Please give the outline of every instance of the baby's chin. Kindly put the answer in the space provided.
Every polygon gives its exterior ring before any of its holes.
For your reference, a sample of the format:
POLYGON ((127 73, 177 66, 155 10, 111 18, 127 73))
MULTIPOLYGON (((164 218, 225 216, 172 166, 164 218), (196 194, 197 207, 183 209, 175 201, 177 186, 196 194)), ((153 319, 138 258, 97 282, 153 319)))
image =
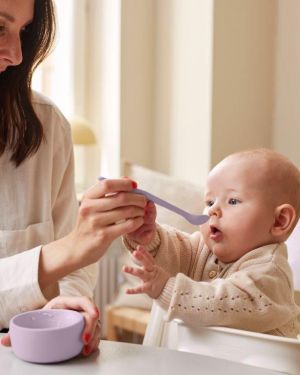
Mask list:
POLYGON ((219 244, 215 244, 211 246, 208 244, 207 244, 209 249, 217 258, 217 259, 223 263, 231 263, 237 260, 238 258, 239 257, 234 257, 232 253, 228 250, 219 244))

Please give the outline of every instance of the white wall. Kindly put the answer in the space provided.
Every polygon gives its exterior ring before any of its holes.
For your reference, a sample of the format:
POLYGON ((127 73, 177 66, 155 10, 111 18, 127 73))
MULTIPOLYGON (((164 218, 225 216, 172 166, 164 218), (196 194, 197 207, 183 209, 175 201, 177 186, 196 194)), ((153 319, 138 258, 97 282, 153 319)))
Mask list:
POLYGON ((154 70, 155 8, 155 1, 151 0, 122 0, 121 31, 121 123, 121 155, 122 159, 135 161, 150 168, 153 164, 154 132, 154 108, 153 104, 154 96, 154 70))
POLYGON ((210 165, 211 84, 212 50, 212 26, 213 4, 212 0, 155 0, 122 0, 122 66, 121 70, 122 104, 121 128, 122 158, 180 177, 197 182, 205 177, 210 165))
POLYGON ((300 4, 298 0, 116 0, 91 0, 90 4, 99 12, 92 11, 90 28, 93 32, 91 41, 89 58, 92 68, 89 72, 88 85, 90 94, 87 99, 93 108, 93 117, 101 130, 100 138, 104 140, 101 159, 104 173, 116 174, 120 157, 197 183, 204 180, 209 169, 228 153, 244 148, 259 147, 272 147, 284 153, 300 165, 300 155, 297 150, 300 128, 300 107, 297 102, 300 90, 299 66, 300 54, 298 45, 300 4), (92 49, 100 44, 106 45, 106 54, 96 53, 92 49), (113 2, 120 5, 120 11, 108 12, 113 2))
POLYGON ((99 175, 99 170, 102 175, 109 177, 120 176, 120 170, 121 143, 120 136, 121 132, 120 127, 120 69, 121 65, 120 61, 121 51, 120 37, 121 23, 121 0, 88 0, 87 17, 87 37, 86 94, 85 98, 86 106, 86 116, 91 123, 95 131, 101 147, 100 152, 100 156, 91 150, 89 160, 89 164, 85 166, 89 169, 91 182, 95 182, 95 178, 99 175), (94 172, 95 164, 98 171, 94 172))
POLYGON ((196 183, 203 182, 210 168, 228 153, 244 148, 259 147, 272 147, 272 126, 275 38, 277 1, 263 0, 155 0, 122 0, 122 67, 121 71, 122 83, 122 157, 155 169, 196 183))
POLYGON ((272 140, 274 61, 275 53, 274 48, 275 40, 277 0, 215 0, 214 17, 214 58, 213 81, 213 110, 212 133, 212 164, 215 164, 228 154, 243 149, 261 147, 271 147, 272 140))
POLYGON ((169 0, 161 1, 157 0, 157 6, 155 80, 155 155, 153 167, 158 170, 195 182, 203 181, 210 167, 211 107, 212 54, 213 46, 213 2, 209 0, 169 0))
POLYGON ((300 29, 300 0, 279 0, 278 9, 278 22, 276 50, 275 91, 274 125, 273 132, 273 146, 279 151, 283 153, 293 160, 296 165, 300 168, 300 153, 299 149, 300 135, 300 45, 299 41, 300 29))

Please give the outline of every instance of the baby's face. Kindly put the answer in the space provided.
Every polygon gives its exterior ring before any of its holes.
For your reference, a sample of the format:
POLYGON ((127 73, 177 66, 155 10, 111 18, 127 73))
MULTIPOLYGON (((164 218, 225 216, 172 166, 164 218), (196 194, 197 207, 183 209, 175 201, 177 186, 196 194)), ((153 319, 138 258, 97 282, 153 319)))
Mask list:
POLYGON ((271 233, 271 229, 275 219, 275 206, 272 202, 264 175, 265 170, 252 160, 235 156, 225 159, 212 170, 208 177, 205 198, 206 207, 205 212, 210 216, 210 220, 205 224, 201 226, 201 230, 204 236, 205 242, 213 253, 223 262, 227 263, 235 261, 251 250, 273 242, 271 233))

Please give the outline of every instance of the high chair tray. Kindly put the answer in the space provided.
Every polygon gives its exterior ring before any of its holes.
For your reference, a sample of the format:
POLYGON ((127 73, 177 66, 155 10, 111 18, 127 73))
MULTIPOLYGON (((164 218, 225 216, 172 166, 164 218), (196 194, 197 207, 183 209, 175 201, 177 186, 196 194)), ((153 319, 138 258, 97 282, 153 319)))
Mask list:
MULTIPOLYGON (((223 327, 205 327, 189 325, 179 320, 174 320, 168 323, 165 319, 166 312, 154 301, 152 308, 149 321, 145 335, 143 345, 159 346, 182 351, 190 352, 233 361, 291 374, 300 374, 300 339, 295 339, 223 327)), ((295 298, 296 302, 300 307, 300 295, 299 291, 295 291, 295 298)))
POLYGON ((182 322, 176 320, 169 323, 165 323, 162 346, 182 351, 186 351, 210 356, 220 358, 237 361, 241 363, 248 364, 292 374, 300 374, 300 341, 296 339, 287 338, 259 333, 220 327, 194 327, 186 325, 182 322))

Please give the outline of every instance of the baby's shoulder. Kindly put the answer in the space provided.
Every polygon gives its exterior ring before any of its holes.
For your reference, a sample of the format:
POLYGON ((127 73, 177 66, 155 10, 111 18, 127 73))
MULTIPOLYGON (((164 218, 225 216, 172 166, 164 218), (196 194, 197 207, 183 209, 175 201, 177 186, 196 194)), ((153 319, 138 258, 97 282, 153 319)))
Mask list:
POLYGON ((258 267, 279 267, 288 265, 287 254, 287 250, 286 246, 283 242, 282 244, 269 244, 253 250, 247 253, 239 259, 232 264, 232 268, 235 270, 239 270, 247 268, 258 267))

